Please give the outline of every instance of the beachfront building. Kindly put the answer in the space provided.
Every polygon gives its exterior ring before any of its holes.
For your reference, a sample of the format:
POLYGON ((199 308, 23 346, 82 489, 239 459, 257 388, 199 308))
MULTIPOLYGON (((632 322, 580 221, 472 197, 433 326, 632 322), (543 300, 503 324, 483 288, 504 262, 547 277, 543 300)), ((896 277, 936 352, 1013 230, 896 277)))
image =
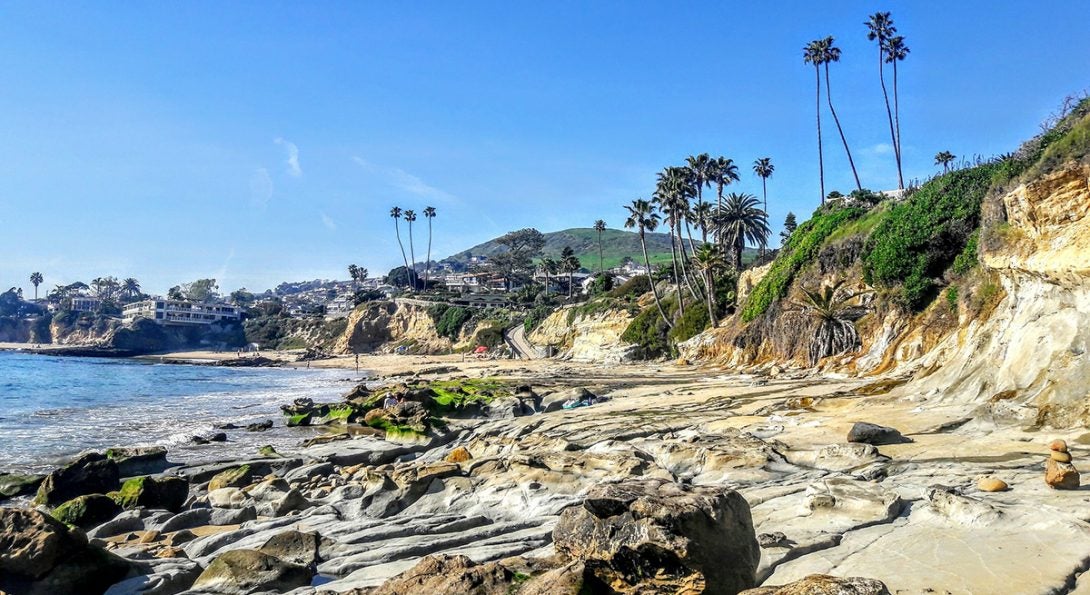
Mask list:
POLYGON ((240 319, 240 309, 234 306, 223 304, 208 304, 177 300, 154 299, 130 303, 123 308, 123 322, 128 325, 140 318, 146 318, 164 325, 208 325, 228 321, 236 321, 240 319))
POLYGON ((96 312, 100 309, 102 302, 101 298, 93 297, 76 296, 71 298, 71 303, 70 310, 74 312, 96 312))

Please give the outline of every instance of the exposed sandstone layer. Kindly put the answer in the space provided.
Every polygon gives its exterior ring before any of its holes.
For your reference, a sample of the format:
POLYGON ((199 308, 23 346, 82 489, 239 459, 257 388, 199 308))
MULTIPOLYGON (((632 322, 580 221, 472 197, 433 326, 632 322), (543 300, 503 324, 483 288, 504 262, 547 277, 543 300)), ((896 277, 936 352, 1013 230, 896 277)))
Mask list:
POLYGON ((587 362, 612 363, 631 361, 635 354, 635 346, 628 344, 622 340, 621 336, 632 320, 632 315, 625 309, 608 310, 591 314, 572 314, 572 308, 562 308, 550 314, 527 338, 537 346, 552 346, 559 349, 562 356, 576 361, 587 362))

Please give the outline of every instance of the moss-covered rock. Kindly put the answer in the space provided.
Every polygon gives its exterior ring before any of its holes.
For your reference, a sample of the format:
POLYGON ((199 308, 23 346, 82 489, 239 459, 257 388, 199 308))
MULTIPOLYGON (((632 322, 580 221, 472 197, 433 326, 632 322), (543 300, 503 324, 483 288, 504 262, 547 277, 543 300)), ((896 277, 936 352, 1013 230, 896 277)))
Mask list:
POLYGON ((39 488, 34 503, 38 505, 55 506, 82 495, 91 494, 103 494, 119 489, 119 471, 116 463, 100 453, 89 453, 80 457, 68 465, 52 472, 44 479, 39 488))
POLYGON ((112 519, 121 512, 121 507, 110 497, 100 494, 91 494, 77 497, 58 506, 52 513, 55 518, 68 525, 86 529, 96 526, 112 519))
POLYGON ((214 476, 210 481, 208 487, 208 491, 229 487, 243 488, 251 484, 253 479, 251 469, 249 465, 244 465, 226 470, 214 476))
POLYGON ((119 491, 111 493, 111 496, 118 505, 126 509, 130 509, 140 506, 153 509, 163 509, 173 512, 180 512, 188 496, 189 483, 179 477, 158 477, 143 476, 126 480, 119 491))
POLYGON ((274 556, 254 550, 239 549, 226 552, 214 560, 197 579, 193 586, 194 590, 224 593, 283 592, 310 585, 314 572, 306 567, 288 563, 274 556))
POLYGON ((0 473, 0 500, 34 492, 35 492, 44 479, 45 475, 36 475, 13 473, 0 473))

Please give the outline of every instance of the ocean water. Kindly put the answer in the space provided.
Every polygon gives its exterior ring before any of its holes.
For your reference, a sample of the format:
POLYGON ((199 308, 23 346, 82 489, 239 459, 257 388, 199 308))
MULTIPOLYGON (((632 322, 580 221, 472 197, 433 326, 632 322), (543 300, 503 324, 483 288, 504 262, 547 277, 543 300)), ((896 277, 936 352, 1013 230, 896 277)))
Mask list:
POLYGON ((318 401, 339 399, 358 379, 353 371, 258 368, 221 368, 205 366, 164 364, 116 359, 58 357, 0 351, 0 470, 42 471, 50 469, 85 450, 122 446, 166 445, 170 461, 188 462, 254 455, 260 446, 269 444, 283 451, 324 430, 312 428, 284 428, 279 406, 299 397, 310 397, 318 401), (272 418, 276 427, 268 432, 227 431, 229 442, 193 446, 191 436, 212 433, 214 424, 233 423, 240 426, 272 418))

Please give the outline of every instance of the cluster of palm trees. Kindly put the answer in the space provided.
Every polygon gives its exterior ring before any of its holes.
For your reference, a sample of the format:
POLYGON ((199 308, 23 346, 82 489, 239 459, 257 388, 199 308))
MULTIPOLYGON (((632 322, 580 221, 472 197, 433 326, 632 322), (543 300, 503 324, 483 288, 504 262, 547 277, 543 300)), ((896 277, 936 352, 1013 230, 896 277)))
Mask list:
MULTIPOLYGON (((742 254, 747 243, 764 248, 770 234, 766 210, 754 195, 734 192, 723 194, 726 187, 740 180, 738 168, 731 159, 723 157, 713 158, 705 153, 687 158, 686 165, 666 168, 659 174, 652 200, 637 199, 625 207, 628 212, 624 227, 636 230, 640 237, 648 278, 651 283, 656 306, 665 324, 671 327, 673 323, 666 314, 651 275, 651 264, 647 252, 645 234, 665 225, 671 244, 671 266, 679 313, 684 316, 686 292, 694 302, 705 302, 713 327, 718 323, 715 314, 715 276, 728 267, 740 272, 742 265, 742 254), (713 185, 717 188, 716 205, 703 200, 703 189, 713 185), (702 241, 699 245, 693 238, 692 227, 699 229, 702 241)), ((770 158, 766 157, 754 161, 753 169, 764 185, 775 169, 770 158)))
MULTIPOLYGON (((390 216, 395 220, 395 232, 402 256, 405 268, 412 287, 416 289, 417 281, 415 250, 415 244, 413 238, 413 224, 417 219, 416 211, 409 209, 405 210, 396 206, 390 209, 390 216), (409 253, 407 256, 400 234, 400 222, 402 218, 408 223, 409 243, 409 253)), ((425 277, 423 287, 426 289, 430 280, 430 275, 432 239, 432 221, 436 216, 436 208, 427 205, 422 212, 428 223, 428 231, 427 254, 425 265, 425 277)))
MULTIPOLYGON (((563 274, 568 275, 568 299, 573 296, 573 281, 574 273, 579 271, 582 267, 582 263, 570 246, 565 246, 562 251, 560 257, 556 259, 549 257, 542 258, 539 265, 540 269, 545 277, 545 292, 548 296, 550 278, 563 274)), ((603 224, 599 234, 605 229, 605 222, 600 220, 596 223, 595 229, 597 230, 597 223, 603 224)), ((600 256, 601 262, 601 244, 599 240, 600 256)))
MULTIPOLYGON (((899 94, 897 72, 897 65, 906 58, 910 50, 905 43, 904 37, 896 34, 897 30, 889 12, 877 12, 869 17, 865 23, 868 39, 878 43, 879 76, 889 123, 892 147, 898 173, 898 189, 904 188, 901 158, 902 150, 899 117, 899 94), (885 80, 885 64, 891 64, 893 72, 893 106, 891 107, 885 80)), ((803 62, 815 67, 816 99, 816 111, 821 203, 825 204, 824 162, 821 121, 821 98, 823 73, 827 103, 841 140, 858 190, 863 190, 857 169, 832 99, 830 73, 830 64, 839 62, 842 53, 832 35, 809 42, 803 49, 803 62)))
POLYGON ((359 266, 355 264, 349 264, 348 269, 349 275, 354 287, 359 283, 365 281, 370 273, 367 268, 359 266))
MULTIPOLYGON (((111 276, 94 278, 89 284, 78 282, 67 285, 58 285, 49 292, 48 298, 53 301, 60 301, 89 294, 106 302, 121 303, 137 301, 145 297, 138 279, 128 278, 121 280, 111 276)), ((38 300, 38 286, 44 282, 44 276, 39 272, 35 272, 30 275, 30 280, 35 289, 35 300, 38 300)))

